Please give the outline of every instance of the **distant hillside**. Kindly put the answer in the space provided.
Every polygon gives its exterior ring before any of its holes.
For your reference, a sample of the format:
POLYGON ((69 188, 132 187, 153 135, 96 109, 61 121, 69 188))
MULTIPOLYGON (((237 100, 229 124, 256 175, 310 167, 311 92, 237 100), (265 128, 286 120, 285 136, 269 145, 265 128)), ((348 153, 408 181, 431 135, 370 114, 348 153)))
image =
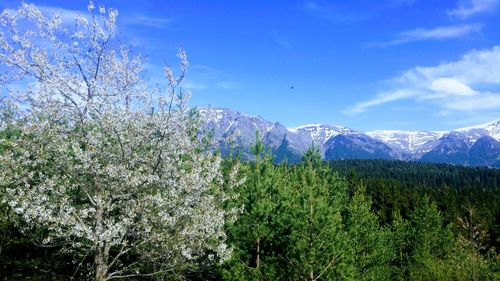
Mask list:
POLYGON ((293 128, 287 128, 278 122, 270 122, 259 116, 252 116, 232 110, 223 108, 201 108, 199 110, 203 123, 203 129, 213 131, 214 139, 218 147, 224 155, 228 155, 231 151, 240 153, 243 159, 251 159, 250 147, 255 141, 256 131, 260 132, 260 139, 267 147, 271 148, 277 162, 286 160, 290 163, 296 163, 312 144, 319 146, 322 156, 325 160, 348 159, 388 159, 437 163, 445 163, 469 166, 484 166, 500 168, 500 119, 480 125, 448 131, 406 131, 382 130, 365 133, 357 130, 338 125, 318 124, 305 125, 293 128))

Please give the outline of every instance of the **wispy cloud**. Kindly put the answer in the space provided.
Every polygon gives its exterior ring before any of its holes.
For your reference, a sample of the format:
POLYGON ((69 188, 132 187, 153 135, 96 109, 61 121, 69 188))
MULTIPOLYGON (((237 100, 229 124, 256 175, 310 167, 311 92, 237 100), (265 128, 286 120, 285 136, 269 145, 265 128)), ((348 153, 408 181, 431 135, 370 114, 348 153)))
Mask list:
POLYGON ((160 29, 168 28, 174 20, 173 18, 163 18, 144 15, 131 15, 133 16, 128 16, 122 20, 122 23, 126 25, 134 25, 150 27, 160 29))
POLYGON ((277 45, 284 49, 287 49, 291 47, 292 46, 291 42, 283 38, 277 36, 273 38, 273 42, 277 45))
POLYGON ((455 16, 464 19, 479 13, 487 12, 493 10, 497 4, 499 0, 461 0, 456 8, 452 10, 448 10, 447 13, 451 16, 455 16))
POLYGON ((196 90, 200 91, 205 90, 217 90, 226 91, 233 90, 241 88, 241 84, 237 82, 229 80, 227 75, 221 71, 213 67, 204 65, 194 65, 190 67, 188 78, 182 83, 182 87, 191 90, 196 90))
POLYGON ((333 7, 332 5, 325 5, 315 1, 308 1, 303 4, 301 8, 308 13, 313 15, 319 18, 337 23, 350 24, 358 22, 366 19, 367 17, 366 15, 359 13, 341 10, 337 7, 333 7))
POLYGON ((85 14, 86 10, 82 11, 73 10, 65 9, 57 7, 43 6, 37 6, 38 9, 43 13, 48 16, 51 16, 55 14, 59 15, 64 23, 69 23, 74 22, 76 17, 80 14, 85 14))
MULTIPOLYGON (((170 27, 174 19, 172 18, 162 18, 150 16, 142 14, 136 14, 132 15, 119 15, 119 19, 117 23, 123 25, 132 25, 143 26, 161 29, 170 27)), ((73 23, 78 15, 82 15, 90 20, 90 16, 87 10, 74 10, 57 7, 49 6, 36 6, 44 15, 50 17, 57 14, 61 19, 61 21, 67 24, 73 23)), ((11 9, 5 9, 11 14, 17 14, 17 10, 11 9)))
POLYGON ((443 26, 430 29, 419 28, 417 29, 401 32, 397 38, 393 40, 382 42, 374 42, 366 44, 367 47, 385 47, 403 44, 413 42, 431 40, 440 40, 462 38, 481 31, 483 27, 483 25, 479 23, 472 24, 463 24, 459 25, 443 26))
MULTIPOLYGON (((229 92, 237 89, 241 89, 243 85, 236 81, 232 81, 228 75, 216 68, 205 65, 190 65, 190 66, 186 76, 180 85, 183 89, 197 92, 204 91, 212 91, 229 92)), ((167 81, 163 74, 163 66, 146 62, 145 67, 146 75, 150 83, 159 87, 166 87, 167 81)), ((178 74, 175 68, 174 69, 174 74, 178 74)))
POLYGON ((365 112, 368 108, 380 105, 386 103, 410 97, 416 94, 409 89, 402 89, 390 92, 383 92, 378 94, 375 98, 365 101, 357 103, 353 106, 343 111, 343 114, 354 115, 365 112))
POLYGON ((287 36, 286 36, 281 32, 277 30, 272 30, 269 35, 273 43, 278 46, 284 49, 287 49, 291 47, 292 45, 292 43, 287 36))
MULTIPOLYGON (((82 15, 84 15, 86 11, 82 11, 66 9, 57 7, 45 6, 36 6, 36 8, 42 12, 45 16, 49 18, 55 15, 58 15, 63 23, 67 23, 66 24, 74 22, 76 17, 81 14, 82 15)), ((6 12, 12 15, 16 15, 18 14, 18 10, 16 9, 5 9, 6 12)))
POLYGON ((183 87, 190 90, 204 90, 208 88, 208 85, 191 80, 187 80, 182 83, 182 85, 183 87))
POLYGON ((415 4, 418 0, 391 0, 391 3, 396 5, 403 6, 411 6, 415 4))
POLYGON ((232 81, 218 81, 220 82, 216 82, 215 85, 217 88, 227 90, 232 90, 237 89, 241 86, 237 83, 232 81))
POLYGON ((440 108, 442 112, 458 111, 465 112, 479 112, 500 114, 500 93, 496 91, 500 86, 500 45, 488 50, 474 50, 466 54, 459 60, 430 67, 415 67, 392 79, 392 85, 391 89, 381 92, 371 99, 357 103, 343 111, 345 114, 354 115, 359 114, 373 107, 400 100, 412 100, 424 104, 429 103, 440 108))

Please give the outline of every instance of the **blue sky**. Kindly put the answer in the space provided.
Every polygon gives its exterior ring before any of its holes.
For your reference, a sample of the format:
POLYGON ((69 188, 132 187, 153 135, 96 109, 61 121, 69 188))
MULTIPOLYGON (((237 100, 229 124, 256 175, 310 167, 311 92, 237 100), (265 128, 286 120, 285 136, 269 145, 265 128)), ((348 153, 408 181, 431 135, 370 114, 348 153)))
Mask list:
MULTIPOLYGON (((111 0, 94 2, 118 9, 119 13, 118 23, 123 39, 136 43, 147 58, 148 77, 153 82, 161 81, 163 62, 175 64, 177 50, 181 45, 186 50, 191 66, 183 86, 193 91, 192 105, 201 106, 226 107, 279 122, 290 127, 311 123, 339 124, 365 131, 380 129, 423 130, 446 130, 480 123, 500 118, 500 4, 500 0, 398 0, 376 1, 371 0, 329 1, 190 1, 124 1, 111 0)), ((32 2, 48 13, 85 11, 88 1, 73 1, 41 0, 32 2)), ((20 1, 0 0, 0 10, 19 7, 20 1)))

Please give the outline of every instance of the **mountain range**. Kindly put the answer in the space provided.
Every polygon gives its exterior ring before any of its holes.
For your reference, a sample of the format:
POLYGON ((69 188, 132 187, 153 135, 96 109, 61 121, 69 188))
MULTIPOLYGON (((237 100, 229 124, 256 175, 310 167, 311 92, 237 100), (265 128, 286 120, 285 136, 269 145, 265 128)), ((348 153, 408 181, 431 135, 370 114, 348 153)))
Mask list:
POLYGON ((319 148, 324 160, 349 159, 387 159, 441 163, 446 163, 470 166, 486 166, 500 168, 500 119, 475 126, 448 131, 410 131, 382 130, 367 132, 363 132, 342 126, 323 124, 314 124, 288 128, 278 122, 273 123, 258 116, 252 116, 229 109, 223 108, 200 108, 199 112, 201 117, 203 130, 212 132, 214 141, 224 156, 228 155, 231 151, 240 153, 243 159, 252 159, 250 148, 256 139, 256 134, 258 130, 260 139, 272 152, 277 163, 285 159, 292 164, 300 161, 301 157, 313 144, 319 148))

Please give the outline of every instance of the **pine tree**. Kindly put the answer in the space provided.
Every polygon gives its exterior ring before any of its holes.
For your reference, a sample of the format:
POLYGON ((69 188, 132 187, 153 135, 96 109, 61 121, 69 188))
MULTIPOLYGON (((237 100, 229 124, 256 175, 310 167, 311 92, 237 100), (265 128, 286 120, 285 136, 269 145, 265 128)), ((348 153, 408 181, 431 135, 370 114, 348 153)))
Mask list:
POLYGON ((413 246, 410 239, 410 233, 411 227, 410 222, 402 217, 399 212, 393 212, 392 218, 391 231, 391 244, 393 245, 394 253, 394 258, 392 262, 394 275, 393 274, 393 279, 398 280, 408 280, 408 274, 410 259, 410 254, 413 246))
POLYGON ((242 169, 246 179, 245 183, 239 189, 239 201, 244 211, 235 223, 229 227, 229 234, 233 242, 234 251, 232 260, 228 264, 229 269, 224 272, 225 279, 236 280, 257 280, 264 279, 269 280, 276 270, 272 246, 276 238, 276 229, 274 218, 278 201, 279 189, 286 180, 283 170, 272 164, 273 159, 270 152, 266 151, 257 131, 256 141, 252 148, 254 156, 254 162, 245 164, 242 169))
POLYGON ((431 202, 426 196, 414 212, 411 217, 412 228, 410 234, 412 245, 410 272, 410 276, 412 280, 435 280, 443 276, 442 268, 440 266, 445 260, 450 253, 453 241, 453 234, 449 225, 445 225, 442 216, 435 203, 431 202))
POLYGON ((349 255, 347 234, 342 223, 342 211, 347 199, 347 183, 336 174, 331 174, 330 169, 327 165, 321 164, 318 150, 310 150, 305 156, 302 164, 293 169, 293 184, 289 193, 289 206, 287 210, 290 217, 291 230, 287 252, 287 256, 289 263, 291 279, 306 280, 329 280, 348 277, 352 275, 352 268, 349 264, 350 259, 349 255))
POLYGON ((377 216, 371 209, 372 205, 371 200, 366 194, 365 188, 361 182, 356 188, 347 208, 346 228, 349 235, 350 245, 350 249, 353 255, 353 263, 356 268, 356 280, 390 280, 391 276, 391 270, 390 263, 394 258, 394 250, 391 243, 390 236, 390 231, 380 226, 377 216))

